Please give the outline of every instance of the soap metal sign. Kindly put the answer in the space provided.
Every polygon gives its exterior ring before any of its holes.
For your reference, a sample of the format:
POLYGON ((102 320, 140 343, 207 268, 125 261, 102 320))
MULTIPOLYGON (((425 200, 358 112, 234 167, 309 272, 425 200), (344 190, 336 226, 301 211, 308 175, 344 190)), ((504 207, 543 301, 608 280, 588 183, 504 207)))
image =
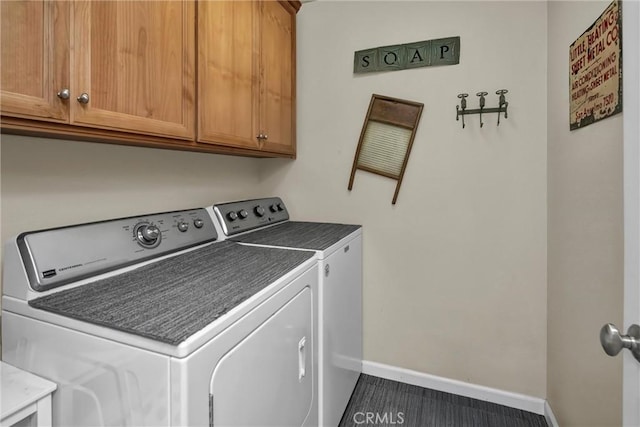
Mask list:
POLYGON ((591 26, 570 46, 569 53, 570 130, 575 130, 616 114, 622 112, 622 19, 621 6, 619 0, 614 0, 591 26))
POLYGON ((442 65, 454 65, 459 63, 460 51, 460 36, 396 45, 380 47, 357 51, 354 55, 354 73, 359 73, 391 71, 422 67, 442 65))

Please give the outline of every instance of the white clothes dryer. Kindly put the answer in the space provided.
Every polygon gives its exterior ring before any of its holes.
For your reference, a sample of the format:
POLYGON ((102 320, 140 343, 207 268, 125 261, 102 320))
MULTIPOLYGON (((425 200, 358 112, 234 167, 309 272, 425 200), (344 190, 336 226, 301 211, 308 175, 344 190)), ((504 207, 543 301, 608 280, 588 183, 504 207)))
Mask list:
POLYGON ((204 208, 133 217, 24 233, 7 243, 5 250, 2 307, 2 361, 49 379, 59 386, 53 397, 54 426, 306 426, 317 425, 317 409, 312 308, 318 278, 316 257, 313 252, 251 247, 228 241, 217 242, 216 226, 204 208))
POLYGON ((317 311, 318 325, 318 388, 319 410, 318 419, 321 426, 336 427, 339 423, 362 370, 362 227, 358 225, 290 221, 286 206, 279 197, 215 204, 210 213, 216 217, 227 240, 257 247, 284 248, 295 250, 303 249, 316 251, 318 262, 319 294, 317 311))

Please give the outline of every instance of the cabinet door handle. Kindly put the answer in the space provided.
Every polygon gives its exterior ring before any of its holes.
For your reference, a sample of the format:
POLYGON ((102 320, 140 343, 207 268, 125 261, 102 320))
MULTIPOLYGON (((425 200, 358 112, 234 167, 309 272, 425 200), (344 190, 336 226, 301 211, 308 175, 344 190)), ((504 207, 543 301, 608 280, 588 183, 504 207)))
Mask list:
POLYGON ((82 104, 88 104, 90 99, 88 94, 86 93, 82 93, 81 95, 77 97, 77 101, 82 104))
POLYGON ((65 88, 57 92, 57 96, 61 99, 65 100, 70 98, 70 90, 66 88, 65 88))

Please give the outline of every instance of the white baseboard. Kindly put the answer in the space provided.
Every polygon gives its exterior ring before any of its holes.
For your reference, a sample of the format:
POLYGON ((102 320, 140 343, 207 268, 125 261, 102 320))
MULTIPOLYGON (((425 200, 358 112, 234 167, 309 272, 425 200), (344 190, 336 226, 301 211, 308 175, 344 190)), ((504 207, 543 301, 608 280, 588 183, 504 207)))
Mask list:
POLYGON ((549 401, 545 401, 544 410, 544 415, 548 425, 551 427, 559 427, 559 425, 548 402, 549 401))
MULTIPOLYGON (((494 403, 534 413, 539 415, 543 415, 547 418, 548 413, 554 422, 552 410, 544 399, 464 382, 388 365, 370 361, 363 361, 363 373, 365 374, 441 391, 494 403)), ((553 427, 558 427, 557 422, 549 425, 553 427)))

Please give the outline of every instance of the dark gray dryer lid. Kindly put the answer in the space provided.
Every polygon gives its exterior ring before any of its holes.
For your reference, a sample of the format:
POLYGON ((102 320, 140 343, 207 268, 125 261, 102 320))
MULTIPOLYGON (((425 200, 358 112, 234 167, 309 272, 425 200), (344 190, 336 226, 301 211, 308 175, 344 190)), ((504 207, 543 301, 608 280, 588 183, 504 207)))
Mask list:
POLYGON ((314 250, 323 250, 327 249, 362 227, 358 225, 330 223, 303 222, 289 221, 245 234, 231 237, 230 240, 244 243, 314 250))
POLYGON ((85 285, 52 294, 29 301, 30 306, 68 317, 141 336, 173 345, 177 345, 218 318, 272 283, 296 267, 314 256, 314 252, 246 246, 226 241, 213 244, 85 285))

